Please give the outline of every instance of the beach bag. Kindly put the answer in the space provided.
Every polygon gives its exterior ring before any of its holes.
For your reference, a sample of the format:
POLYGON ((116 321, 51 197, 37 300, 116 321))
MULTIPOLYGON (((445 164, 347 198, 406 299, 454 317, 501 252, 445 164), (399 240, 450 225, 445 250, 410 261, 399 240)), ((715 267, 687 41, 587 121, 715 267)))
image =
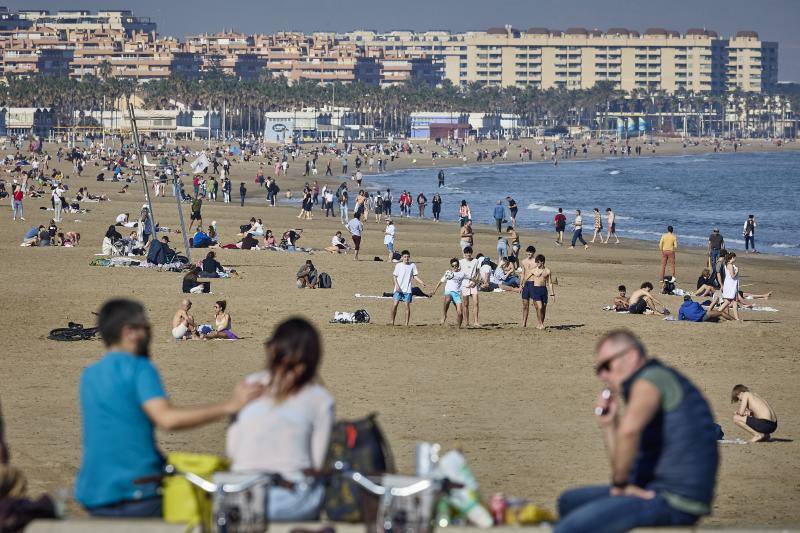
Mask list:
MULTIPOLYGON (((377 413, 373 413, 362 419, 350 421, 340 421, 335 424, 331 433, 328 455, 326 462, 327 470, 331 471, 335 462, 343 462, 351 469, 368 476, 372 476, 395 472, 391 451, 376 420, 377 413)), ((367 501, 363 492, 356 483, 341 476, 333 475, 326 490, 324 509, 328 520, 354 523, 363 522, 365 510, 364 506, 367 501)))
POLYGON ((663 281, 663 286, 662 293, 667 295, 671 295, 675 292, 676 286, 671 277, 665 277, 663 281))
POLYGON ((318 288, 329 289, 332 287, 332 281, 330 275, 325 272, 319 273, 318 288))
MULTIPOLYGON (((170 476, 164 478, 163 493, 163 519, 169 523, 183 523, 191 525, 203 524, 210 526, 211 516, 211 500, 210 495, 193 486, 190 482, 180 476, 170 476)), ((182 472, 191 472, 197 475, 210 480, 215 472, 227 470, 230 465, 226 459, 213 455, 176 452, 168 455, 167 462, 182 472)))
POLYGON ((370 323, 370 316, 368 312, 364 309, 356 310, 353 315, 353 319, 355 323, 370 323))

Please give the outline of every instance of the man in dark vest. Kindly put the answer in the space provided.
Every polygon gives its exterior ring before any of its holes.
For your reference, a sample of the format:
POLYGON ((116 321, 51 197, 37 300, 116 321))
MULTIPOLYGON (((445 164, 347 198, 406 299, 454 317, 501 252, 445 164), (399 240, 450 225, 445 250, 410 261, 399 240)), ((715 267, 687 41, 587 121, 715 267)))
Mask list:
POLYGON ((595 410, 611 460, 611 484, 568 490, 561 495, 558 504, 561 519, 554 532, 618 532, 640 527, 671 526, 686 526, 696 523, 701 516, 710 514, 718 465, 717 430, 709 405, 695 386, 684 375, 654 359, 649 359, 641 341, 628 330, 615 330, 603 336, 597 346, 595 359, 597 376, 607 388, 599 397, 595 410), (624 399, 626 408, 621 414, 617 397, 624 399))

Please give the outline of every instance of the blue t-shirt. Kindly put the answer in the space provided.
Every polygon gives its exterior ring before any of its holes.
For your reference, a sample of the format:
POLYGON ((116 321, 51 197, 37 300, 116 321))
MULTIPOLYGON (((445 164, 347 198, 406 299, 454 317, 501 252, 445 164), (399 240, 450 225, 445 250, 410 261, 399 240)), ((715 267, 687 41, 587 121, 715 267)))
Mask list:
POLYGON ((493 217, 498 220, 499 220, 503 219, 505 214, 504 207, 500 205, 499 205, 494 208, 493 217))
POLYGON ((80 380, 79 397, 82 415, 83 457, 76 481, 76 499, 86 508, 98 507, 122 501, 136 500, 156 496, 157 484, 136 485, 134 479, 160 474, 164 461, 156 447, 153 424, 143 409, 143 404, 149 400, 166 396, 157 370, 149 359, 123 352, 109 352, 101 360, 85 369, 80 380))
POLYGON ((686 301, 680 306, 678 316, 679 320, 684 320, 688 321, 701 322, 706 313, 705 309, 698 303, 693 301, 686 301))
POLYGON ((33 227, 25 233, 24 239, 30 239, 35 237, 39 235, 39 231, 37 227, 33 227))

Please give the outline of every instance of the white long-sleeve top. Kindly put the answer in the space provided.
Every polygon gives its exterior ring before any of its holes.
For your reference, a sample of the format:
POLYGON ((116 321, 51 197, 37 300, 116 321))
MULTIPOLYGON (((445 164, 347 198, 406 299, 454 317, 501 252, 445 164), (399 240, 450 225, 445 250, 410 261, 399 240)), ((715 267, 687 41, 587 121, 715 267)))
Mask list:
MULTIPOLYGON (((334 422, 335 400, 322 385, 311 383, 279 404, 265 395, 248 404, 239 414, 235 423, 228 429, 226 443, 227 456, 232 460, 232 471, 259 471, 279 473, 285 477, 292 478, 304 469, 321 469, 327 454, 331 430, 334 422)), ((248 381, 268 382, 268 372, 262 372, 248 377, 248 381)))

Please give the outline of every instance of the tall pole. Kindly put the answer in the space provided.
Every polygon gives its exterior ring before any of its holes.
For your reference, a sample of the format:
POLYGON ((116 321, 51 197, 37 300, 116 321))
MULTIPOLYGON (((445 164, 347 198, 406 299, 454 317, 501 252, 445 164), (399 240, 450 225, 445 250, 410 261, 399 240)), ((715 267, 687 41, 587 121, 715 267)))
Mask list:
POLYGON ((139 163, 140 170, 145 196, 148 206, 148 216, 153 234, 152 238, 157 240, 157 232, 154 217, 152 203, 147 180, 143 156, 140 144, 137 125, 134 113, 134 108, 132 103, 128 101, 128 110, 132 133, 133 140, 139 163))
POLYGON ((186 229, 181 205, 182 199, 181 189, 179 184, 178 171, 179 169, 176 167, 173 173, 173 189, 176 202, 180 225, 184 243, 186 256, 190 264, 191 262, 191 250, 188 236, 186 229))

